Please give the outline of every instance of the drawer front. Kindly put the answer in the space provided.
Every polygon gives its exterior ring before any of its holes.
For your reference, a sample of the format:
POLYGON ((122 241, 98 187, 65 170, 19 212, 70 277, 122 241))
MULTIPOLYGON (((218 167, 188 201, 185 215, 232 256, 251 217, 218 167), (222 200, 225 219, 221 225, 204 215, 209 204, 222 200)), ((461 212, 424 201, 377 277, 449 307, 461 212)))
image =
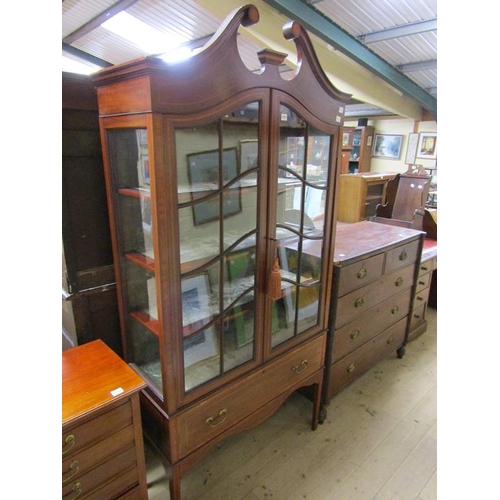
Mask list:
POLYGON ((404 343, 407 320, 405 318, 372 339, 342 359, 332 365, 329 377, 329 392, 328 397, 330 398, 344 387, 356 379, 363 373, 389 354, 396 351, 404 343))
POLYGON ((133 426, 129 426, 100 441, 65 458, 62 463, 62 484, 64 485, 79 479, 93 468, 120 451, 134 446, 134 430, 133 426))
POLYGON ((357 316, 363 313, 379 303, 385 300, 393 295, 411 287, 414 281, 414 266, 408 266, 370 284, 363 288, 352 292, 338 299, 335 321, 335 326, 338 328, 353 320, 357 316))
POLYGON ((412 330, 417 326, 422 323, 425 319, 426 304, 424 304, 419 307, 414 309, 412 315, 411 314, 410 326, 410 330, 412 330))
POLYGON ((354 350, 391 325, 400 320, 408 315, 410 309, 412 290, 408 289, 402 293, 392 297, 355 318, 354 320, 335 331, 333 345, 333 358, 335 362, 354 350))
POLYGON ((178 418, 180 457, 184 456, 205 443, 213 439, 261 407, 270 400, 295 386, 300 388, 300 383, 315 372, 323 367, 326 336, 322 335, 265 366, 257 372, 221 391, 182 413, 178 418))
POLYGON ((382 274, 384 262, 385 254, 382 253, 357 262, 340 269, 339 297, 357 289, 379 278, 382 274))
POLYGON ((418 239, 399 246, 391 250, 387 251, 386 257, 385 274, 389 274, 395 270, 409 265, 417 261, 419 252, 420 240, 418 239))
MULTIPOLYGON (((129 482, 121 481, 112 488, 108 496, 100 498, 111 498, 121 492, 125 491, 138 482, 138 477, 136 465, 136 451, 135 447, 131 447, 114 456, 97 467, 82 475, 79 479, 70 481, 62 486, 62 498, 76 498, 76 490, 80 491, 79 496, 83 497, 93 491, 106 485, 108 481, 114 481, 116 477, 128 470, 132 472, 128 481, 129 482)), ((95 496, 96 499, 100 496, 95 496)))
POLYGON ((437 268, 437 259, 436 257, 420 263, 419 276, 425 274, 434 270, 437 268))
POLYGON ((422 289, 419 293, 416 294, 414 301, 414 307, 415 309, 421 307, 419 306, 425 305, 428 301, 430 289, 429 287, 422 289))
POLYGON ((82 424, 73 426, 63 430, 62 437, 62 455, 64 459, 95 440, 100 439, 122 428, 132 425, 132 413, 130 400, 125 400, 122 404, 82 424))
POLYGON ((430 272, 423 275, 421 275, 417 278, 416 293, 418 293, 424 289, 429 287, 430 282, 432 275, 430 272))

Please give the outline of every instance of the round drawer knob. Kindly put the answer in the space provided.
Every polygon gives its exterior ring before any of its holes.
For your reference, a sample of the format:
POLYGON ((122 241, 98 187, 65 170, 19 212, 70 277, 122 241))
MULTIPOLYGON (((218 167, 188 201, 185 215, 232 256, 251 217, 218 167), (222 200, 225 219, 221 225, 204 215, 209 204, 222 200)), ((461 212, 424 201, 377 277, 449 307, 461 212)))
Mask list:
POLYGON ((359 329, 355 329, 355 331, 354 329, 350 336, 351 339, 354 340, 359 337, 360 331, 359 333, 359 329))
POLYGON ((354 371, 356 367, 355 363, 351 363, 347 368, 347 372, 351 373, 352 372, 354 371))
POLYGON ((399 258, 400 261, 404 261, 406 260, 408 256, 405 250, 404 250, 400 253, 399 258))
POLYGON ((403 279, 400 277, 399 276, 395 282, 395 286, 397 287, 400 287, 403 283, 403 279))
POLYGON ((359 279, 363 279, 367 274, 367 270, 364 268, 362 268, 358 271, 357 276, 359 279))
POLYGON ((364 304, 364 299, 360 297, 360 298, 357 299, 354 304, 354 307, 358 308, 363 306, 364 304))
POLYGON ((398 313, 399 312, 399 308, 398 306, 394 306, 391 311, 392 314, 394 315, 398 313))

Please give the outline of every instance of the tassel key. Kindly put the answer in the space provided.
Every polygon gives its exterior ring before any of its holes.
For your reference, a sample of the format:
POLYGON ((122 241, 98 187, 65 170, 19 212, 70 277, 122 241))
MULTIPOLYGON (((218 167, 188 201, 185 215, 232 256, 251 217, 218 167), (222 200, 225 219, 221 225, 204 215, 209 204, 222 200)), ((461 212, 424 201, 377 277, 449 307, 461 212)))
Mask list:
POLYGON ((281 277, 278 257, 276 259, 275 257, 273 267, 271 271, 268 286, 268 294, 267 294, 270 299, 275 300, 280 299, 282 296, 281 281, 281 277))

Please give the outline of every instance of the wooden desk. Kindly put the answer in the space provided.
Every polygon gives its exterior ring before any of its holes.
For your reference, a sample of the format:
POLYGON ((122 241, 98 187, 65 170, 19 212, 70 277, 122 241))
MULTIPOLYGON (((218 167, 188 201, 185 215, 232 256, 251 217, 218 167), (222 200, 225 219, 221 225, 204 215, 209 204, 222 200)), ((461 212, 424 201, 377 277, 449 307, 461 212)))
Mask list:
POLYGON ((139 398, 139 391, 147 385, 124 361, 99 339, 62 352, 62 497, 70 499, 80 496, 89 499, 147 499, 147 486, 139 398))

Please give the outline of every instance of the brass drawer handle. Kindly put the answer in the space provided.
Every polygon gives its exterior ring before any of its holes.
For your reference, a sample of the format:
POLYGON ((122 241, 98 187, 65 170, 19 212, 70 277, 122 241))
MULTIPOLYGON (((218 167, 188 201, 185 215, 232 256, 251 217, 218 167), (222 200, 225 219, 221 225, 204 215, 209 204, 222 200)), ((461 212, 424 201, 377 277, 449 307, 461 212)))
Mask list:
POLYGON ((354 371, 356 367, 355 363, 351 363, 347 368, 347 372, 351 373, 352 372, 354 371))
POLYGON ((357 276, 359 279, 363 279, 367 274, 367 270, 364 268, 362 268, 358 271, 357 276))
POLYGON ((360 331, 359 333, 359 329, 355 329, 351 334, 350 337, 353 341, 354 340, 359 337, 360 331))
POLYGON ((399 308, 398 306, 394 306, 391 311, 392 314, 394 315, 398 313, 399 312, 399 308))
POLYGON ((308 361, 307 360, 303 360, 300 364, 292 367, 292 371, 293 371, 298 374, 302 372, 306 369, 308 365, 308 361))
POLYGON ((400 253, 399 258, 400 261, 405 261, 407 258, 408 257, 406 251, 404 250, 400 253))
POLYGON ((82 486, 80 482, 77 482, 73 485, 72 492, 75 493, 75 494, 71 496, 65 497, 64 496, 65 500, 74 500, 80 496, 82 492, 82 486))
POLYGON ((423 281, 419 281, 419 283, 418 281, 419 285, 424 285, 427 283, 423 281))
POLYGON ((79 464, 78 460, 73 460, 75 461, 72 461, 69 467, 70 471, 71 471, 69 475, 65 478, 61 479, 63 484, 67 482, 75 476, 79 471, 79 464))
POLYGON ((418 319, 420 318, 420 315, 418 314, 414 314, 414 317, 418 319))
POLYGON ((422 301, 424 300, 423 297, 419 296, 417 296, 417 300, 422 301))
POLYGON ((363 306, 364 304, 364 299, 360 297, 360 298, 357 299, 354 304, 354 307, 358 308, 359 307, 363 306))
POLYGON ((425 266, 421 266, 420 270, 421 269, 423 271, 428 271, 428 268, 425 266))
POLYGON ((223 408, 219 413, 217 417, 208 417, 205 422, 207 424, 214 428, 218 426, 224 422, 227 417, 227 409, 223 408))
POLYGON ((69 434, 65 439, 65 443, 68 445, 62 452, 62 456, 63 456, 71 450, 75 444, 75 437, 73 434, 69 434))
POLYGON ((398 287, 402 285, 404 280, 402 279, 404 278, 398 277, 396 281, 395 282, 395 286, 398 287))
POLYGON ((393 343, 394 341, 395 340, 393 335, 392 335, 388 338, 387 343, 388 345, 389 343, 389 345, 393 343))

